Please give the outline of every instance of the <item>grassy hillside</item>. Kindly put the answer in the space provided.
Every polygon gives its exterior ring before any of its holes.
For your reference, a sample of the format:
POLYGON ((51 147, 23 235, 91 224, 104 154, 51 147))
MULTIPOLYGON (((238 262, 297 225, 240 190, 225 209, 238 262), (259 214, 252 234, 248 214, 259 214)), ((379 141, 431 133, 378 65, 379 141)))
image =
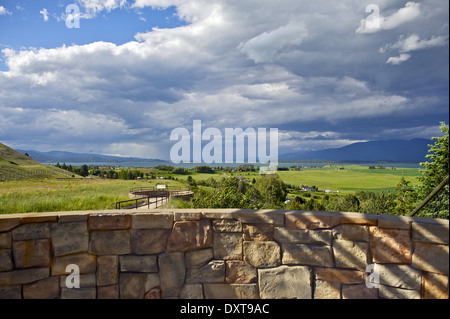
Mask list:
POLYGON ((73 175, 66 171, 56 168, 57 167, 43 165, 27 156, 18 152, 11 148, 1 143, 0 144, 0 182, 5 181, 29 179, 61 178, 69 177, 73 175))

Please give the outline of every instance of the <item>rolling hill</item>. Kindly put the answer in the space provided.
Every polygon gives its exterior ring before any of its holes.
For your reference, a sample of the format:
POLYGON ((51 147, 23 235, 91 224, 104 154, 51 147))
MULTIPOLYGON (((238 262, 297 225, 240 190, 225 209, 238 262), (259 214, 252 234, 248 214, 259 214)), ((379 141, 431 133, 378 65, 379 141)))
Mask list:
POLYGON ((0 144, 0 181, 27 179, 59 178, 64 178, 71 177, 72 173, 66 171, 52 166, 46 166, 19 152, 1 143, 0 144))
POLYGON ((322 160, 345 161, 379 162, 379 161, 398 162, 412 162, 417 163, 426 161, 425 155, 427 155, 428 149, 427 145, 432 144, 432 140, 422 139, 413 139, 408 141, 404 140, 373 141, 356 143, 339 148, 307 152, 295 152, 282 155, 279 159, 302 160, 322 160))

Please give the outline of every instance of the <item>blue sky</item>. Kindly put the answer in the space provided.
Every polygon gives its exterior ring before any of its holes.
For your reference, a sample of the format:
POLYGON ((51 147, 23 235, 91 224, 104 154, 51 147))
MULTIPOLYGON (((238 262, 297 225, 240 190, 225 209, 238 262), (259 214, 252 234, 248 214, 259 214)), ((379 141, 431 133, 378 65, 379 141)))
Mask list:
POLYGON ((279 128, 279 153, 339 147, 361 141, 395 139, 429 138, 439 135, 439 122, 449 120, 449 2, 440 0, 412 1, 386 0, 372 1, 226 0, 108 0, 10 1, 0 0, 0 142, 15 148, 44 151, 59 150, 167 159, 173 142, 168 139, 173 128, 182 127, 192 130, 192 120, 202 120, 203 128, 214 127, 223 132, 224 128, 279 128), (74 3, 80 10, 80 28, 66 28, 66 7, 74 3), (372 12, 365 9, 373 3, 379 10, 379 27, 371 27, 372 12))

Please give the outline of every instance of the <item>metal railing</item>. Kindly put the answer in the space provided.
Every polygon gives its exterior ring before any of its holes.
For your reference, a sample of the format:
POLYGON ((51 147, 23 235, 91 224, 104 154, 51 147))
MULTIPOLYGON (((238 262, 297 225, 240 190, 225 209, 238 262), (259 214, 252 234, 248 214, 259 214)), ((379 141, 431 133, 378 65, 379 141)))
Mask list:
POLYGON ((449 183, 449 176, 447 176, 428 196, 410 213, 409 212, 408 216, 413 216, 418 212, 433 198, 449 183))
POLYGON ((161 203, 161 205, 168 201, 168 197, 164 196, 162 197, 143 197, 124 201, 116 202, 116 209, 136 209, 143 206, 147 206, 148 209, 150 209, 150 205, 155 204, 156 204, 156 208, 158 208, 158 203, 162 202, 161 203), (135 204, 123 206, 124 203, 131 203, 133 202, 135 204), (155 199, 152 202, 151 199, 155 199))

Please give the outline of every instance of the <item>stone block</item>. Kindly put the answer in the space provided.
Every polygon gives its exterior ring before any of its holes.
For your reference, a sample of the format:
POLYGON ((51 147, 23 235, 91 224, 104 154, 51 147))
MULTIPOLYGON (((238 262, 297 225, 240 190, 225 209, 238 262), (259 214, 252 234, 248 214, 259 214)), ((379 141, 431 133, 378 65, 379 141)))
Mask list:
POLYGON ((261 268, 276 267, 281 264, 281 250, 279 244, 273 241, 264 242, 244 241, 243 244, 244 260, 251 265, 257 268, 261 268))
POLYGON ((242 232, 242 225, 241 221, 237 220, 229 219, 214 219, 213 222, 213 230, 216 232, 242 232))
POLYGON ((375 268, 378 272, 381 286, 384 285, 394 287, 419 291, 421 290, 422 280, 421 271, 413 268, 409 265, 389 264, 376 264, 376 268, 375 268))
POLYGON ((61 288, 61 293, 60 298, 63 299, 96 299, 97 297, 97 289, 95 288, 61 288))
POLYGON ((55 299, 59 297, 60 292, 59 277, 57 276, 52 276, 45 278, 30 284, 23 285, 23 299, 55 299))
POLYGON ((174 220, 174 216, 173 213, 165 213, 159 212, 157 213, 137 213, 132 215, 132 228, 135 229, 172 229, 173 224, 174 220))
POLYGON ((0 221, 0 232, 4 232, 9 231, 21 224, 20 218, 1 218, 0 221))
POLYGON ((0 299, 22 299, 22 285, 15 285, 13 286, 0 286, 0 299))
POLYGON ((369 234, 368 227, 366 226, 360 225, 342 224, 333 228, 332 232, 335 239, 343 239, 347 240, 358 241, 369 242, 369 234))
POLYGON ((244 224, 243 227, 243 239, 246 241, 273 241, 274 237, 274 229, 273 225, 269 224, 244 224))
POLYGON ((132 236, 131 240, 132 248, 133 253, 138 254, 158 254, 164 252, 166 248, 168 238, 170 234, 170 230, 160 229, 138 229, 132 231, 132 236))
POLYGON ((147 276, 145 284, 145 290, 146 292, 149 291, 154 288, 159 287, 160 287, 161 283, 160 278, 158 273, 148 273, 147 276))
POLYGON ((69 264, 74 264, 78 266, 81 274, 88 273, 96 273, 96 266, 97 262, 96 260, 96 256, 84 253, 80 254, 71 255, 63 256, 58 256, 53 258, 52 268, 51 269, 52 275, 67 275, 71 272, 66 272, 66 269, 69 264))
POLYGON ((6 272, 0 272, 0 286, 10 286, 30 283, 42 279, 46 278, 50 276, 50 268, 30 268, 26 269, 22 269, 14 270, 6 272))
POLYGON ((209 220, 201 220, 199 221, 183 221, 175 222, 171 233, 168 239, 166 251, 169 252, 175 252, 177 251, 184 252, 189 250, 203 248, 212 246, 212 228, 209 220))
POLYGON ((51 229, 51 235, 53 251, 55 256, 67 255, 70 254, 83 252, 87 252, 89 244, 89 235, 86 222, 69 222, 65 223, 56 223, 52 224, 51 229))
POLYGON ((12 254, 11 249, 0 249, 0 272, 8 271, 13 269, 14 267, 13 261, 12 258, 12 254))
POLYGON ((443 274, 449 276, 449 246, 445 245, 437 245, 417 242, 415 245, 414 253, 412 257, 412 266, 425 271, 443 274))
POLYGON ((174 214, 174 221, 179 221, 196 220, 200 220, 202 217, 202 213, 200 212, 179 212, 175 211, 174 214))
POLYGON ((370 242, 373 261, 376 263, 404 263, 406 264, 411 262, 412 254, 412 243, 410 237, 410 230, 384 229, 374 226, 369 229, 371 237, 371 242, 370 242))
POLYGON ((422 299, 449 299, 449 277, 444 275, 432 273, 424 273, 423 277, 422 294, 422 299))
POLYGON ((206 299, 259 299, 258 288, 258 284, 204 284, 205 296, 206 299))
POLYGON ((131 238, 129 230, 110 230, 106 231, 91 231, 91 238, 89 244, 89 252, 98 255, 114 255, 131 254, 131 238))
POLYGON ((256 223, 262 223, 271 224, 275 226, 284 226, 284 218, 285 210, 263 210, 241 209, 233 212, 233 217, 239 220, 243 223, 249 224, 256 223))
POLYGON ((186 273, 185 260, 184 253, 180 252, 175 252, 171 253, 166 253, 159 255, 158 260, 159 272, 161 283, 162 294, 162 298, 175 298, 179 297, 180 291, 185 281, 186 273))
POLYGON ((350 284, 354 284, 365 283, 367 275, 364 271, 354 270, 340 269, 332 268, 314 267, 314 273, 317 280, 339 283, 350 284))
POLYGON ((284 265, 276 268, 259 269, 258 274, 258 278, 260 293, 260 297, 263 299, 310 299, 312 298, 311 283, 311 274, 309 268, 306 266, 286 266, 284 265))
POLYGON ((145 290, 146 274, 126 273, 120 273, 119 277, 120 299, 144 299, 145 290))
POLYGON ((49 239, 38 239, 34 240, 13 241, 12 248, 13 246, 13 251, 14 261, 16 268, 46 267, 50 267, 51 257, 51 245, 49 239))
POLYGON ((369 263, 369 244, 365 242, 356 242, 345 240, 337 239, 333 241, 333 250, 335 261, 336 267, 345 268, 352 268, 354 269, 365 270, 369 263))
POLYGON ((285 216, 287 229, 328 229, 332 228, 340 223, 340 218, 331 214, 322 214, 318 212, 316 213, 287 213, 285 216))
POLYGON ((222 260, 212 260, 207 264, 200 268, 196 269, 188 269, 186 276, 186 283, 215 283, 224 282, 225 278, 225 262, 222 260))
POLYGON ((12 234, 13 240, 18 241, 30 240, 35 239, 46 239, 50 238, 50 223, 38 223, 36 224, 23 224, 12 230, 12 234))
POLYGON ((97 286, 104 286, 116 284, 118 283, 118 274, 119 260, 118 256, 114 255, 109 255, 105 256, 99 256, 97 259, 97 286))
POLYGON ((131 225, 131 216, 129 215, 110 214, 106 215, 102 214, 94 214, 89 216, 88 222, 88 226, 90 230, 119 230, 128 229, 131 225))
POLYGON ((332 234, 331 230, 292 230, 286 229, 282 227, 274 227, 274 240, 280 243, 293 243, 316 244, 322 244, 331 245, 332 238, 332 234))
POLYGON ((341 292, 340 294, 341 287, 341 283, 335 282, 331 282, 320 280, 316 280, 315 284, 314 295, 314 299, 340 299, 341 297, 341 292))
POLYGON ((155 287, 146 292, 144 296, 144 299, 161 299, 162 297, 162 291, 160 287, 155 287))
POLYGON ((182 288, 180 292, 180 298, 183 299, 202 299, 204 298, 203 293, 203 289, 202 284, 185 284, 182 288))
POLYGON ((373 288, 368 288, 365 284, 349 285, 343 284, 342 287, 342 299, 379 299, 378 292, 379 289, 373 288))
MULTIPOLYGON (((88 274, 80 274, 79 278, 80 288, 90 288, 97 287, 96 273, 90 273, 88 274)), ((69 285, 73 284, 73 277, 69 277, 69 275, 61 275, 60 277, 59 275, 60 281, 60 287, 63 288, 70 288, 72 287, 68 287, 68 283, 65 281, 69 280, 70 284, 69 285)))
POLYGON ((152 255, 145 256, 123 255, 119 257, 120 269, 121 272, 140 272, 145 273, 158 272, 157 261, 156 256, 150 256, 152 255))
POLYGON ((114 285, 102 286, 98 286, 97 289, 97 298, 100 299, 120 299, 119 286, 118 284, 112 284, 114 285))
POLYGON ((436 224, 416 223, 412 223, 412 237, 413 241, 418 241, 428 243, 449 244, 449 223, 443 224, 436 224))
POLYGON ((230 260, 226 262, 226 270, 225 283, 230 284, 242 284, 257 283, 257 269, 244 261, 238 260, 230 260))
POLYGON ((186 253, 186 268, 199 268, 203 266, 214 258, 214 250, 211 248, 207 248, 205 249, 195 250, 187 252, 186 253))
POLYGON ((385 299, 420 299, 421 295, 420 296, 420 291, 415 290, 403 289, 389 286, 381 285, 380 285, 379 289, 372 289, 374 290, 378 290, 379 292, 379 297, 385 299))
POLYGON ((242 259, 242 233, 215 233, 214 238, 213 244, 214 250, 214 257, 217 259, 222 259, 226 260, 233 259, 242 259))
POLYGON ((0 249, 11 249, 12 237, 10 232, 6 232, 4 233, 0 233, 0 249))
POLYGON ((312 244, 295 244, 283 243, 282 246, 282 263, 292 265, 296 264, 307 265, 311 265, 329 267, 333 267, 334 265, 332 253, 331 246, 312 244))

